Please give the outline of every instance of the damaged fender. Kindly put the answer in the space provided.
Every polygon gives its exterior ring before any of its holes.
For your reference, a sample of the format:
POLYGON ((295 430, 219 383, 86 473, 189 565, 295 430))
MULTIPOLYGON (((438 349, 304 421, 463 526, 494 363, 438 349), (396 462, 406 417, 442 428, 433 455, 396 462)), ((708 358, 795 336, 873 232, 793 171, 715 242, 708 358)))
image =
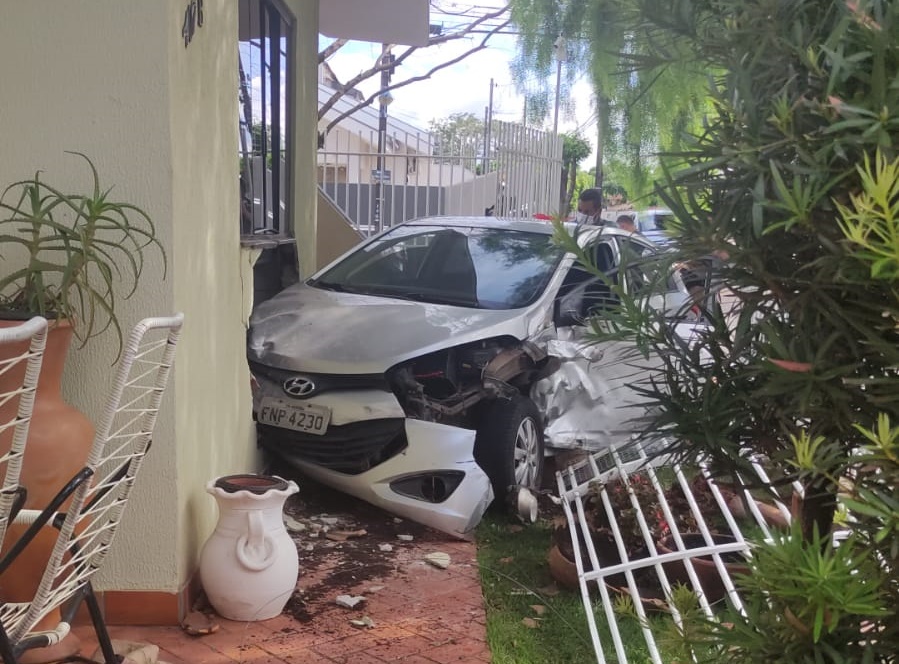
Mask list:
POLYGON ((544 340, 546 353, 558 360, 558 370, 534 383, 531 390, 531 398, 545 416, 545 436, 548 447, 559 449, 582 449, 597 451, 615 443, 626 441, 633 430, 633 420, 643 414, 643 402, 630 386, 644 374, 634 364, 630 346, 616 342, 595 343, 585 339, 586 328, 559 328, 557 338, 544 340))

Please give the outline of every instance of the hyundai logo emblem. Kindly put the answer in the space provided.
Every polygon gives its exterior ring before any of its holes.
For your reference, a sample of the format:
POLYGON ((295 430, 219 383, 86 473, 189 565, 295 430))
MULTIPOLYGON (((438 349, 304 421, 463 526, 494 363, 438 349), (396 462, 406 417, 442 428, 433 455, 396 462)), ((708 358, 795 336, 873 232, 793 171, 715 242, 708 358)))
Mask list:
POLYGON ((283 384, 283 388, 286 394, 291 396, 300 398, 310 396, 316 389, 315 383, 311 380, 304 377, 298 376, 287 379, 283 384))

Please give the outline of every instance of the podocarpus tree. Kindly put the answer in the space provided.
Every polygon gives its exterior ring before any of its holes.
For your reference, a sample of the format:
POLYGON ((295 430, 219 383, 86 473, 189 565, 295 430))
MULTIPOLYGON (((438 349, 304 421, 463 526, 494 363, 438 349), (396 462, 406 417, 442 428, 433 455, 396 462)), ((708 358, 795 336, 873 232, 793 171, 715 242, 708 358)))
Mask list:
MULTIPOLYGON (((896 453, 896 445, 871 449, 870 431, 882 416, 899 423, 899 299, 895 275, 872 275, 870 256, 862 243, 871 233, 853 237, 845 216, 869 185, 860 166, 879 157, 891 164, 899 151, 899 2, 888 0, 622 0, 613 3, 632 15, 634 35, 652 47, 644 61, 648 67, 677 53, 688 53, 710 72, 723 72, 710 80, 714 107, 703 130, 679 156, 687 166, 671 173, 657 192, 679 219, 675 261, 716 253, 723 258, 711 281, 725 286, 731 314, 708 305, 709 328, 695 344, 684 344, 663 317, 632 297, 612 319, 617 335, 633 337, 661 363, 642 390, 654 406, 647 434, 665 433, 675 454, 688 460, 703 454, 724 475, 746 471, 749 455, 763 455, 784 483, 799 478, 806 491, 797 513, 802 533, 789 541, 793 555, 764 557, 781 586, 754 588, 758 606, 773 606, 765 597, 789 590, 806 605, 812 592, 830 582, 834 592, 817 604, 811 618, 787 609, 774 613, 770 625, 749 622, 746 634, 732 629, 732 656, 778 658, 783 661, 889 661, 896 653, 897 570, 895 457, 890 475, 877 475, 877 465, 896 453), (836 578, 826 579, 828 569, 846 571, 854 557, 813 567, 834 553, 821 543, 834 522, 838 482, 849 473, 878 487, 886 534, 850 540, 844 553, 857 547, 876 588, 850 610, 836 578), (749 635, 769 634, 750 644, 749 635)), ((876 194, 888 203, 896 203, 899 187, 886 176, 876 194)), ((866 524, 873 509, 855 501, 857 523, 866 524)), ((899 230, 893 218, 885 245, 899 247, 899 230)))

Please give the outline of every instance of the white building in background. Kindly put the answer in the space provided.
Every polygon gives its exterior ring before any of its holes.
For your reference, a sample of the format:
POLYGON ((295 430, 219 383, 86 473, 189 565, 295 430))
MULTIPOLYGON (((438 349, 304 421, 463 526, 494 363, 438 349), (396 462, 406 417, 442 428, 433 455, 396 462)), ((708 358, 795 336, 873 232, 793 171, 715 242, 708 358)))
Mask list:
MULTIPOLYGON (((472 156, 453 164, 434 157, 436 145, 430 132, 390 115, 388 110, 380 180, 383 184, 445 187, 475 180, 480 156, 472 156)), ((362 184, 374 184, 378 177, 378 148, 379 108, 376 102, 358 109, 343 119, 325 134, 323 147, 319 150, 318 161, 319 183, 362 184)), ((323 132, 330 123, 366 99, 357 89, 350 88, 325 114, 319 122, 319 130, 323 132)), ((342 86, 326 62, 319 67, 318 101, 320 109, 342 86)))

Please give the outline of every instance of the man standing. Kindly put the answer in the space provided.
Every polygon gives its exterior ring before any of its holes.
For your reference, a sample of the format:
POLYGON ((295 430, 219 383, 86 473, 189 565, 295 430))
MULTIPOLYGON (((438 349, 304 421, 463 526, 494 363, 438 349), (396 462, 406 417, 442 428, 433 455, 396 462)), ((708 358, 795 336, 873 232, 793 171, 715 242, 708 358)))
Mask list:
POLYGON ((600 216, 602 208, 602 195, 600 190, 596 188, 589 188, 582 191, 578 200, 576 222, 580 224, 593 225, 601 225, 602 223, 600 216))
POLYGON ((635 217, 633 213, 623 213, 618 216, 616 221, 619 228, 629 233, 636 233, 638 230, 635 223, 635 217))

